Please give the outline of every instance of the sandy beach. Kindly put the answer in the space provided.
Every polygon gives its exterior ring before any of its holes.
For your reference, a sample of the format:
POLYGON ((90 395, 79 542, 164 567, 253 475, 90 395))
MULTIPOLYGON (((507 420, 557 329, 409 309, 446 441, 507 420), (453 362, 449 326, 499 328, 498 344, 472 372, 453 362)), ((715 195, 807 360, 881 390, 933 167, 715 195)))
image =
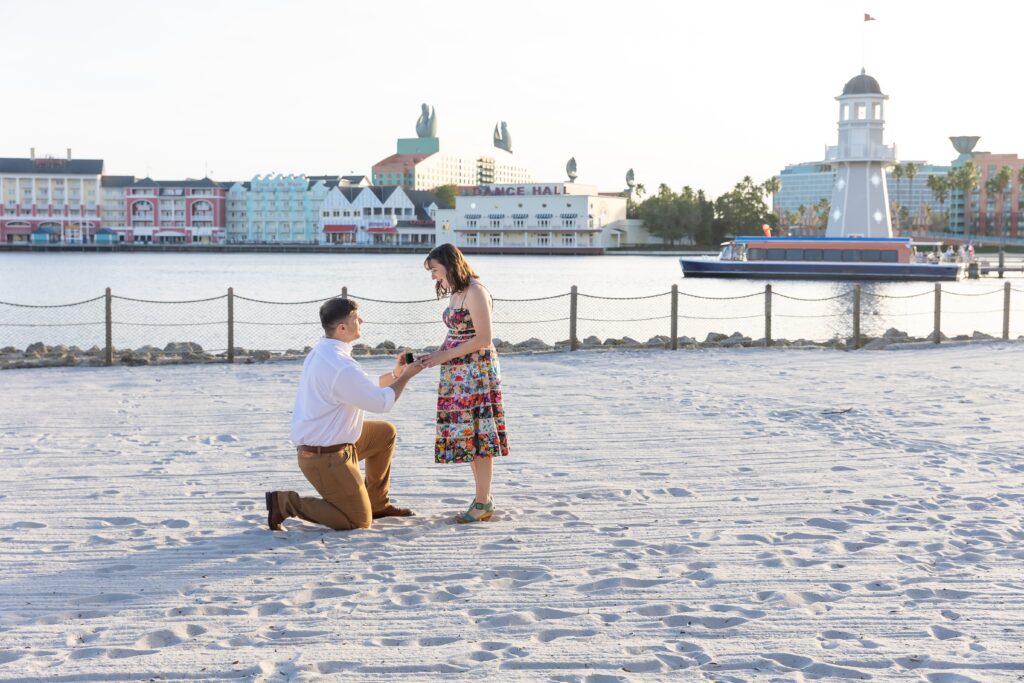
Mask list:
MULTIPOLYGON (((502 359, 512 454, 496 466, 494 522, 466 527, 451 522, 472 494, 470 469, 432 463, 436 368, 415 379, 389 418, 399 429, 391 496, 418 516, 386 519, 365 531, 333 532, 292 519, 279 534, 265 528, 264 490, 311 490, 297 469, 286 437, 300 363, 23 370, 0 373, 0 681, 239 680, 270 681, 476 680, 589 682, 678 680, 689 681, 919 680, 940 683, 1023 680, 1024 661, 1024 344, 995 342, 871 352, 760 349, 594 352, 509 356, 502 359)), ((383 373, 391 361, 373 357, 363 367, 383 373)))

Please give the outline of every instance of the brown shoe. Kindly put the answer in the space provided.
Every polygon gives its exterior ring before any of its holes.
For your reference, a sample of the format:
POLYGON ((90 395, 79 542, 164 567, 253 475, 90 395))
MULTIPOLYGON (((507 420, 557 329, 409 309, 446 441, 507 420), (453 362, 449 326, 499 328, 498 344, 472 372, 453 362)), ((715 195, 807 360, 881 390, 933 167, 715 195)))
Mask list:
POLYGON ((371 516, 375 519, 387 517, 404 517, 413 516, 414 514, 412 510, 407 508, 399 508, 389 504, 386 507, 379 511, 374 512, 371 516))
POLYGON ((277 491, 271 491, 265 493, 266 506, 268 511, 267 523, 269 528, 274 531, 284 531, 283 522, 286 518, 281 512, 277 500, 277 491))

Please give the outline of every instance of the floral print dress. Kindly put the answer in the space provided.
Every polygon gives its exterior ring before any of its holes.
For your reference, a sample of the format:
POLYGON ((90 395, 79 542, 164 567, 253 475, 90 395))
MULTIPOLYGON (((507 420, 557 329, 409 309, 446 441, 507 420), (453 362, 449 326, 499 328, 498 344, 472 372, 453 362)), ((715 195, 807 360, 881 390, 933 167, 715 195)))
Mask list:
MULTIPOLYGON (((459 357, 440 365, 440 380, 438 393, 435 459, 436 463, 466 463, 482 457, 508 456, 508 444, 500 382, 500 369, 495 349, 488 348, 459 357)), ((444 311, 443 320, 448 328, 448 333, 442 347, 442 351, 457 347, 476 335, 468 308, 449 308, 444 311)))

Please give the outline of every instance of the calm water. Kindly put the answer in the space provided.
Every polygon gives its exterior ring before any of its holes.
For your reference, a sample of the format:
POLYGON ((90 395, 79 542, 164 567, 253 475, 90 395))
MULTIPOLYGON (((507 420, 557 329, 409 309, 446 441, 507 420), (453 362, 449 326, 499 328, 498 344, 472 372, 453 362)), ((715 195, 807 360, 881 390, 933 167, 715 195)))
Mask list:
MULTIPOLYGON (((352 297, 364 299, 365 341, 374 344, 385 339, 417 347, 439 343, 445 331, 439 320, 444 303, 433 302, 432 284, 418 254, 78 254, 0 253, 0 302, 43 305, 72 303, 100 296, 108 285, 120 297, 161 301, 180 301, 222 296, 232 286, 237 296, 272 302, 307 302, 335 295, 346 285, 352 297), (386 302, 421 302, 401 305, 386 302)), ((566 294, 574 283, 580 290, 578 336, 629 336, 644 341, 655 334, 669 334, 670 287, 680 286, 679 333, 701 339, 710 331, 764 337, 764 280, 683 280, 676 256, 529 257, 475 256, 471 261, 497 300, 518 300, 566 294)), ((226 348, 226 301, 165 305, 114 299, 115 345, 122 348, 189 340, 211 349, 226 348)), ((773 337, 824 339, 851 334, 852 283, 782 281, 773 284, 773 337)), ((0 304, 0 345, 22 348, 33 341, 102 346, 103 301, 70 308, 17 308, 0 304)), ((301 348, 316 339, 316 302, 284 306, 240 300, 236 300, 236 345, 251 348, 301 348)), ((925 283, 863 284, 862 331, 873 335, 893 326, 917 336, 927 335, 933 327, 933 286, 925 283)), ((991 279, 944 284, 942 331, 949 336, 980 331, 999 336, 1002 324, 1002 281, 991 279)), ((495 307, 496 335, 513 342, 536 336, 549 343, 568 338, 568 295, 542 301, 499 301, 495 307)), ((1024 280, 1014 279, 1011 334, 1024 334, 1024 280)))

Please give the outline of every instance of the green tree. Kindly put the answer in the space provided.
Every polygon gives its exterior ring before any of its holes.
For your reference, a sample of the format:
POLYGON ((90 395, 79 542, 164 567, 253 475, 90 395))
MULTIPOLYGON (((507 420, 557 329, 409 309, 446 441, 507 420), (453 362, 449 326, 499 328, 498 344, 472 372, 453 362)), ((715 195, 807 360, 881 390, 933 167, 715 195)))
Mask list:
MULTIPOLYGON (((940 204, 940 209, 945 216, 945 203, 948 198, 950 187, 950 181, 947 175, 929 174, 926 180, 926 184, 935 200, 940 204)), ((946 218, 946 227, 948 230, 948 215, 946 218)))
POLYGON ((458 186, 454 184, 447 184, 436 187, 433 191, 438 200, 439 207, 443 209, 451 209, 455 208, 456 204, 455 200, 458 195, 458 186))
POLYGON ((815 213, 814 217, 815 221, 815 225, 823 230, 827 228, 828 219, 830 211, 830 199, 826 198, 821 198, 813 207, 815 213))
POLYGON ((643 221, 644 227, 650 234, 672 244, 683 236, 683 227, 676 214, 676 194, 664 183, 659 185, 658 194, 650 197, 637 207, 637 216, 643 221))
POLYGON ((963 199, 961 211, 962 224, 964 229, 964 236, 965 240, 970 240, 970 207, 971 197, 978 185, 980 173, 973 161, 967 161, 964 165, 949 173, 950 185, 961 193, 963 199))
POLYGON ((766 223, 773 228, 778 227, 778 217, 769 211, 764 198, 765 193, 764 186, 755 184, 749 176, 745 176, 732 190, 718 197, 714 202, 716 215, 714 232, 722 237, 729 235, 753 235, 761 233, 761 225, 766 223))
POLYGON ((1013 171, 1011 167, 1007 166, 1003 166, 999 171, 989 177, 985 184, 986 193, 996 197, 995 204, 996 204, 995 221, 997 232, 1000 237, 1004 237, 1004 197, 1012 182, 1013 178, 1013 171))
POLYGON ((917 205, 913 205, 913 181, 918 173, 919 169, 918 165, 912 162, 907 162, 904 166, 904 175, 908 181, 909 186, 908 195, 908 204, 913 211, 915 216, 920 213, 921 203, 919 201, 917 205))
POLYGON ((765 181, 762 185, 764 193, 770 196, 771 200, 769 205, 772 211, 776 213, 781 218, 782 217, 781 210, 779 212, 775 212, 775 204, 774 202, 775 196, 781 189, 781 182, 779 176, 773 176, 765 181))
POLYGON ((896 184, 896 192, 894 197, 890 201, 890 207, 891 215, 897 218, 897 225, 893 227, 898 227, 898 203, 900 182, 904 176, 904 167, 898 163, 892 167, 891 174, 896 184))

